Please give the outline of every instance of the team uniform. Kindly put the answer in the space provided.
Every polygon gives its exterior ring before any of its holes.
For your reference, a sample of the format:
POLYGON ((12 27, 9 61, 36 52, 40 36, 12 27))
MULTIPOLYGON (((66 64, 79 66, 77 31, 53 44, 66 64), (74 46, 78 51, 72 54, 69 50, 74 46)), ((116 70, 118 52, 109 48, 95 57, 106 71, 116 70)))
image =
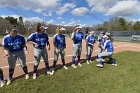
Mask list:
POLYGON ((84 38, 84 34, 81 32, 75 32, 71 34, 73 34, 72 37, 73 35, 72 39, 74 44, 73 45, 74 50, 73 51, 72 64, 75 65, 75 59, 77 55, 78 59, 78 64, 80 64, 80 58, 82 50, 82 39, 84 38))
POLYGON ((38 44, 38 46, 34 45, 33 44, 34 48, 34 57, 35 61, 34 66, 34 75, 37 75, 37 69, 41 58, 42 56, 45 63, 47 73, 49 74, 49 68, 48 55, 46 47, 46 43, 48 45, 49 44, 48 39, 49 41, 48 35, 45 33, 40 34, 37 32, 36 32, 32 34, 28 37, 28 41, 30 41, 34 42, 38 44))
POLYGON ((86 42, 86 46, 87 54, 86 57, 87 63, 88 65, 91 60, 91 56, 93 51, 94 44, 96 41, 95 37, 93 35, 89 35, 88 37, 87 35, 86 42))
POLYGON ((53 68, 55 68, 59 55, 60 54, 61 55, 61 59, 64 67, 65 65, 65 60, 64 56, 65 58, 65 53, 64 49, 66 48, 66 42, 65 35, 61 34, 55 34, 53 39, 54 45, 56 48, 56 50, 54 50, 54 61, 53 68))
POLYGON ((105 48, 105 51, 99 54, 98 56, 99 60, 99 64, 103 66, 103 61, 102 63, 103 57, 107 57, 112 61, 112 65, 116 65, 116 63, 115 59, 112 58, 112 56, 114 52, 114 50, 113 45, 111 40, 106 40, 103 47, 105 48))
POLYGON ((9 34, 5 36, 3 40, 3 43, 4 49, 8 50, 9 55, 8 57, 9 71, 9 80, 12 80, 15 67, 16 63, 17 58, 18 59, 21 66, 22 67, 26 77, 27 74, 28 76, 28 72, 26 64, 26 57, 24 51, 25 44, 26 44, 24 36, 23 36, 19 34, 18 34, 14 37, 11 35, 9 34))
MULTIPOLYGON (((102 35, 99 39, 99 45, 100 45, 104 46, 105 40, 102 35)), ((103 50, 102 51, 101 47, 98 47, 98 54, 100 54, 103 50)))

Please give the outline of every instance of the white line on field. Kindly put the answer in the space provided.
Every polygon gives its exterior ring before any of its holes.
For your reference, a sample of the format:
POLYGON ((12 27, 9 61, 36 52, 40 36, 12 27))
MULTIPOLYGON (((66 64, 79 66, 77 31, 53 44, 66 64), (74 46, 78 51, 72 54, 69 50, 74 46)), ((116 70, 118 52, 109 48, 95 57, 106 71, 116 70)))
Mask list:
MULTIPOLYGON (((123 46, 118 46, 114 47, 115 49, 118 48, 126 46, 128 46, 130 45, 121 45, 123 46)), ((27 64, 31 64, 35 62, 33 61, 29 62, 25 63, 27 64)), ((2 68, 5 69, 3 68, 8 68, 10 66, 2 66, 4 67, 0 67, 2 68)), ((71 53, 70 55, 66 55, 65 57, 71 57, 72 55, 71 53)), ((55 58, 50 58, 47 60, 53 60, 55 58)), ((95 50, 92 52, 97 52, 99 50, 95 50)), ((16 64, 16 66, 20 66, 20 64, 16 64)), ((83 53, 82 54, 82 55, 87 53, 85 52, 83 53)), ((136 46, 131 46, 132 47, 138 47, 136 46)), ((41 61, 43 61, 42 59, 41 61)), ((59 56, 59 58, 60 58, 60 57, 59 56)))

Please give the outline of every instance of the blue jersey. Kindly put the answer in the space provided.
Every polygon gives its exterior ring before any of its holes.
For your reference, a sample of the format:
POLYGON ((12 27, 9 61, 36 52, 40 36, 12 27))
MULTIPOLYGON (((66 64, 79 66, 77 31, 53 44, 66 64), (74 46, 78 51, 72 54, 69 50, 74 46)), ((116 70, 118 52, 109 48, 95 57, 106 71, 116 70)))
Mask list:
POLYGON ((92 45, 93 46, 95 42, 95 37, 93 36, 89 36, 91 35, 87 36, 86 40, 87 44, 92 45))
POLYGON ((84 34, 81 32, 75 32, 73 39, 75 45, 76 44, 82 44, 82 39, 84 38, 84 34))
POLYGON ((3 40, 4 49, 5 47, 7 49, 11 52, 15 52, 22 51, 26 42, 25 43, 25 39, 24 36, 20 35, 19 34, 14 37, 13 37, 9 34, 5 36, 3 40))
POLYGON ((34 42, 38 44, 38 48, 45 48, 46 46, 46 44, 48 40, 48 35, 45 33, 40 34, 36 32, 32 34, 28 37, 28 40, 34 42))
POLYGON ((59 48, 65 48, 66 46, 66 44, 65 35, 61 34, 55 34, 53 39, 53 43, 54 42, 56 47, 59 48))
POLYGON ((112 43, 110 40, 108 40, 104 43, 104 47, 106 50, 106 52, 114 52, 113 44, 112 43))
POLYGON ((105 39, 102 37, 100 37, 99 41, 103 46, 105 42, 105 39))

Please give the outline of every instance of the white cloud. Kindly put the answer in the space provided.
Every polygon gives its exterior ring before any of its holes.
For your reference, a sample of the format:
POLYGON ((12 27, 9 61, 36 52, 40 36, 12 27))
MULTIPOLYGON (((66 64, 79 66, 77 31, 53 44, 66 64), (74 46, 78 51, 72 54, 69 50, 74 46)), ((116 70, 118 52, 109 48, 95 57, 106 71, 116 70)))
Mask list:
POLYGON ((65 3, 63 7, 59 7, 57 11, 55 12, 59 15, 61 15, 66 12, 70 10, 71 9, 75 8, 77 6, 75 4, 71 3, 65 3))
POLYGON ((115 5, 111 8, 109 10, 106 14, 109 15, 122 16, 132 16, 130 15, 140 14, 140 2, 136 0, 131 1, 133 0, 129 1, 131 0, 127 1, 120 1, 115 5))
POLYGON ((86 0, 88 3, 89 7, 92 7, 91 12, 92 13, 97 12, 102 13, 106 15, 119 16, 129 16, 134 15, 139 13, 140 9, 140 1, 138 0, 86 0))
MULTIPOLYGON (((43 19, 42 19, 38 17, 23 17, 23 22, 29 21, 30 22, 34 23, 43 22, 43 19)), ((18 19, 20 16, 18 15, 2 15, 0 16, 4 18, 8 16, 13 17, 18 19)))
POLYGON ((62 0, 1 0, 0 3, 6 3, 4 4, 10 7, 20 7, 24 9, 27 9, 32 10, 36 12, 40 12, 39 13, 45 10, 50 11, 56 10, 59 6, 61 1, 62 0))
POLYGON ((24 17, 23 20, 25 23, 27 21, 35 23, 42 22, 43 22, 43 19, 42 19, 38 17, 30 17, 28 18, 24 17))
POLYGON ((57 20, 63 20, 63 18, 62 17, 58 17, 57 20))
POLYGON ((10 16, 10 17, 19 18, 21 16, 17 15, 0 15, 0 16, 4 18, 10 16))
POLYGON ((78 16, 82 16, 90 11, 85 7, 78 7, 80 8, 76 8, 71 11, 72 14, 78 16))
POLYGON ((52 19, 46 22, 49 24, 54 24, 56 22, 52 19))

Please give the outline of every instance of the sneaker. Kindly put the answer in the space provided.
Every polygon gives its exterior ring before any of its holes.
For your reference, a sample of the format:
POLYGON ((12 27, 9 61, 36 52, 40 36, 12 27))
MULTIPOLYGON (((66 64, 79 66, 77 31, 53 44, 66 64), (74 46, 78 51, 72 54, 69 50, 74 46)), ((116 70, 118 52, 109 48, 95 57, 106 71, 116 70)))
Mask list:
POLYGON ((72 64, 73 69, 74 68, 78 68, 74 65, 76 64, 72 64))
POLYGON ((51 72, 49 71, 47 71, 47 73, 49 76, 51 72))
POLYGON ((26 74, 25 77, 27 81, 29 78, 29 74, 26 74))
POLYGON ((53 68, 50 73, 50 75, 53 75, 55 71, 53 68))
POLYGON ((99 59, 97 59, 95 60, 99 62, 99 59))
POLYGON ((98 64, 95 66, 103 68, 103 65, 102 64, 98 64))
POLYGON ((82 66, 81 63, 79 63, 77 64, 81 67, 82 66))
POLYGON ((65 66, 62 67, 67 70, 68 68, 65 66))
POLYGON ((0 81, 0 87, 2 87, 6 84, 5 83, 4 81, 0 81))
POLYGON ((92 63, 94 61, 91 60, 88 62, 92 63))
POLYGON ((35 72, 33 75, 33 79, 37 79, 37 74, 35 72))
POLYGON ((117 64, 112 64, 112 66, 117 66, 117 64))
POLYGON ((9 79, 8 78, 6 86, 7 85, 9 85, 13 82, 9 79))
POLYGON ((88 59, 86 63, 89 64, 89 63, 88 59))
MULTIPOLYGON (((97 59, 95 60, 99 62, 99 59, 97 59)), ((102 59, 103 62, 106 60, 102 59)))

